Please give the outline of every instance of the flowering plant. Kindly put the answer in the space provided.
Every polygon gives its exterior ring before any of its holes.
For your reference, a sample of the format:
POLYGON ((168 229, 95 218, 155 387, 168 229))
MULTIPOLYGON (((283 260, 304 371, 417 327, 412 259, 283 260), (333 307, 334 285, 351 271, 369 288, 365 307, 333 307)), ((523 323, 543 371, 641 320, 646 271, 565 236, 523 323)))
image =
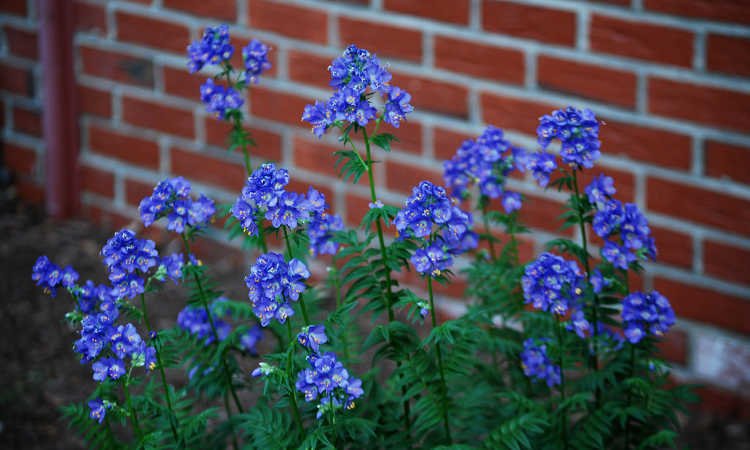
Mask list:
POLYGON ((255 40, 242 50, 244 68, 236 69, 229 62, 234 51, 227 26, 217 26, 188 47, 190 72, 215 69, 198 93, 208 112, 232 125, 229 148, 242 150, 248 178, 233 204, 217 206, 204 195, 193 196, 190 183, 181 177, 160 181, 138 207, 144 227, 163 225, 183 242, 183 252, 162 256, 154 243, 125 228, 115 233, 100 251, 109 274, 108 285, 82 281, 73 267, 61 268, 42 255, 33 268, 33 280, 53 296, 63 287, 73 299, 73 311, 66 317, 81 335, 72 348, 91 369, 96 386, 89 399, 64 411, 92 447, 117 448, 536 448, 658 448, 673 444, 678 426, 676 414, 690 398, 689 389, 668 384, 669 367, 656 357, 656 343, 676 321, 670 303, 660 292, 631 291, 630 275, 644 270, 642 262, 656 258, 656 245, 639 206, 617 201, 614 180, 601 174, 583 188, 579 182, 585 170, 593 169, 601 153, 600 124, 593 112, 569 107, 541 118, 537 131, 540 152, 513 147, 500 129, 490 126, 476 140, 467 140, 445 164, 444 187, 429 179, 419 183, 400 207, 385 204, 376 194, 374 150, 389 152, 396 137, 380 128, 385 124, 397 129, 413 110, 410 94, 392 84, 393 76, 374 54, 352 45, 330 64, 332 95, 305 108, 300 115, 318 138, 335 132, 343 148, 334 154, 342 178, 356 182, 366 174, 372 202, 358 229, 348 229, 314 187, 303 193, 290 191, 290 172, 271 163, 251 165, 252 136, 243 128, 243 95, 269 67, 267 46, 255 40), (577 228, 578 240, 554 239, 533 261, 520 262, 518 235, 530 231, 518 220, 524 197, 505 185, 515 171, 528 171, 540 185, 570 194, 562 225, 577 228), (255 260, 244 274, 248 300, 223 297, 191 248, 216 214, 224 216, 231 237, 242 235, 255 260), (146 299, 169 280, 187 287, 187 302, 170 329, 153 328, 146 299), (459 318, 438 319, 433 284, 452 283, 457 269, 466 274, 470 304, 459 318), (424 288, 401 285, 402 273, 413 270, 423 279, 424 288), (328 280, 313 285, 315 267, 328 267, 328 280), (592 255, 592 233, 599 238, 600 259, 592 255), (167 370, 182 377, 176 384, 167 380, 167 370))

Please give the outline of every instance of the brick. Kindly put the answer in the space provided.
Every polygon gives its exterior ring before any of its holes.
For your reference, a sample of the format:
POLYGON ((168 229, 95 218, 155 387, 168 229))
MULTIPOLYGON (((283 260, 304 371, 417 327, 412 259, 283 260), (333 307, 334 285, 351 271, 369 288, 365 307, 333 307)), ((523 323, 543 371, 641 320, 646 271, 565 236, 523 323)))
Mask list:
POLYGON ((421 32, 406 28, 341 17, 339 21, 339 33, 341 45, 355 44, 360 47, 368 49, 380 57, 389 57, 419 62, 422 58, 422 36, 421 32))
POLYGON ((107 228, 108 229, 118 229, 129 226, 132 226, 132 222, 131 217, 123 215, 118 213, 105 210, 97 206, 88 204, 84 204, 82 208, 83 215, 94 222, 107 228))
POLYGON ((28 16, 27 4, 27 0, 4 0, 0 5, 0 9, 3 13, 7 13, 20 16, 28 16))
POLYGON ((631 172, 620 170, 605 166, 599 163, 592 169, 583 171, 580 173, 578 181, 581 192, 597 177, 602 173, 615 179, 615 187, 617 191, 616 196, 618 200, 631 203, 635 201, 635 177, 631 172))
POLYGON ((138 44, 153 48, 167 50, 177 53, 184 54, 187 46, 190 40, 190 30, 185 26, 172 22, 156 19, 149 17, 118 11, 115 16, 117 25, 117 38, 122 41, 138 44))
POLYGON ((688 17, 750 24, 750 11, 747 7, 747 3, 743 0, 645 0, 644 5, 645 9, 670 14, 678 15, 688 17))
POLYGON ((591 49, 596 52, 608 53, 633 58, 686 67, 690 67, 692 63, 693 49, 693 34, 683 30, 665 26, 646 23, 639 21, 631 21, 623 20, 598 14, 594 14, 591 20, 589 36, 591 49))
POLYGON ((700 223, 740 234, 750 235, 750 200, 744 199, 719 192, 706 190, 696 187, 652 177, 648 177, 647 182, 647 202, 649 210, 700 223))
POLYGON ((746 285, 750 285, 750 271, 747 270, 750 259, 750 249, 745 249, 722 243, 708 240, 703 243, 704 272, 713 276, 729 281, 746 285))
POLYGON ((597 3, 601 3, 614 5, 621 6, 625 6, 629 7, 631 2, 631 0, 588 0, 597 3))
MULTIPOLYGON (((745 396, 735 391, 731 391, 707 385, 703 385, 693 388, 694 393, 698 395, 699 399, 693 406, 693 409, 698 409, 703 412, 709 412, 719 417, 734 420, 741 419, 746 421, 750 419, 750 400, 745 396)), ((704 442, 711 442, 708 439, 704 442)))
POLYGON ((750 314, 750 299, 742 298, 722 293, 706 288, 657 276, 654 280, 654 288, 667 297, 674 309, 677 316, 710 324, 744 334, 750 334, 750 321, 746 321, 750 314))
POLYGON ((636 91, 637 81, 634 73, 615 69, 542 55, 538 58, 537 69, 537 78, 539 85, 543 88, 575 95, 621 106, 631 109, 635 108, 636 102, 636 91))
POLYGON ((159 149, 156 142, 138 137, 135 133, 123 134, 106 127, 93 124, 88 128, 89 144, 89 148, 93 151, 102 155, 118 159, 124 162, 152 169, 158 169, 159 165, 159 149))
POLYGON ((26 147, 6 142, 3 145, 4 164, 15 173, 26 175, 30 175, 33 173, 37 159, 36 154, 33 149, 26 147))
POLYGON ((292 80, 297 82, 327 89, 329 86, 330 74, 327 68, 330 65, 332 58, 296 50, 290 49, 287 56, 287 62, 289 77, 292 80))
POLYGON ((555 105, 528 100, 486 93, 482 93, 480 98, 482 111, 482 118, 483 122, 505 129, 510 129, 523 132, 530 135, 536 135, 536 127, 540 117, 558 108, 555 105))
POLYGON ((409 0, 385 0, 384 7, 387 10, 434 20, 465 25, 469 22, 469 0, 433 0, 429 2, 409 0))
POLYGON ((108 80, 145 87, 153 88, 154 80, 153 65, 151 60, 120 53, 83 46, 79 50, 84 73, 97 77, 104 78, 108 80))
POLYGON ((39 205, 44 203, 45 193, 44 187, 31 180, 18 180, 16 187, 20 198, 26 203, 39 205))
POLYGON ((742 147, 716 141, 707 141, 705 148, 705 169, 707 175, 715 177, 727 177, 739 182, 750 184, 750 173, 747 169, 750 165, 750 148, 742 147))
POLYGON ((619 154, 635 160, 653 164, 659 166, 685 170, 689 169, 691 165, 691 140, 689 136, 649 127, 635 125, 614 121, 604 118, 600 131, 600 138, 603 150, 610 154, 619 154))
POLYGON ((189 13, 195 16, 202 18, 208 17, 215 18, 230 22, 235 22, 237 18, 237 5, 235 0, 214 0, 210 1, 198 0, 164 0, 163 4, 165 8, 173 9, 189 13))
POLYGON ((91 32, 103 35, 107 33, 107 24, 106 11, 104 6, 96 4, 80 1, 75 1, 73 13, 74 17, 74 23, 76 31, 91 32))
POLYGON ((295 39, 323 44, 327 43, 327 15, 320 11, 298 6, 285 4, 281 2, 266 0, 251 0, 249 4, 249 20, 250 28, 256 28, 271 31, 295 39))
POLYGON ((137 206, 139 205, 141 200, 146 197, 151 195, 153 191, 153 185, 126 178, 125 180, 125 200, 128 205, 137 206))
POLYGON ((523 52, 513 49, 481 44, 469 41, 440 36, 436 36, 434 45, 435 57, 435 63, 437 67, 495 81, 522 85, 524 81, 525 62, 523 52))
POLYGON ((750 39, 723 35, 709 34, 707 42, 707 66, 709 70, 719 72, 744 76, 750 76, 750 61, 747 57, 750 52, 750 39))
POLYGON ((423 180, 431 181, 440 184, 442 180, 442 173, 433 170, 411 164, 406 164, 392 160, 388 160, 385 165, 386 173, 386 187, 390 190, 405 194, 410 194, 413 187, 423 180))
MULTIPOLYGON (((422 124, 413 120, 402 121, 397 129, 388 124, 381 126, 380 132, 385 132, 393 134, 398 140, 392 143, 392 148, 396 151, 403 151, 415 154, 421 154, 423 145, 422 140, 422 124)), ((382 150, 373 146, 373 159, 379 159, 378 154, 382 155, 382 150)))
POLYGON ((672 329, 662 337, 657 343, 657 347, 659 352, 659 356, 667 361, 679 364, 683 366, 687 364, 688 346, 688 336, 686 332, 678 329, 672 329))
POLYGON ((663 263, 688 269, 691 269, 693 264, 693 245, 692 236, 666 228, 650 225, 651 232, 656 244, 657 252, 656 262, 663 263))
POLYGON ((34 60, 38 59, 38 50, 37 35, 36 31, 26 30, 10 26, 6 26, 4 29, 7 44, 11 54, 20 57, 34 60))
MULTIPOLYGON (((258 127, 245 127, 251 134, 251 135, 257 146, 250 148, 250 153, 253 159, 259 159, 263 161, 269 161, 280 162, 282 158, 281 149, 281 135, 258 127)), ((228 124, 213 117, 205 117, 204 124, 206 135, 206 143, 210 145, 223 148, 228 150, 229 144, 229 132, 232 127, 228 124)), ((241 155, 241 148, 234 151, 241 155)))
POLYGON ((256 87, 250 94, 249 108, 252 115, 287 124, 301 127, 310 128, 307 122, 301 122, 302 113, 306 105, 314 102, 310 99, 280 91, 275 91, 262 87, 256 87))
POLYGON ((13 93, 29 97, 33 97, 33 81, 31 71, 0 62, 0 71, 3 75, 0 79, 0 90, 4 90, 13 93))
POLYGON ((160 103, 124 96, 122 100, 123 120, 133 125, 183 137, 192 139, 195 134, 193 116, 191 111, 164 105, 160 103))
POLYGON ((227 161, 214 157, 207 153, 201 153, 175 148, 170 149, 170 159, 172 172, 176 175, 182 175, 189 179, 198 181, 220 187, 235 192, 240 191, 246 179, 246 175, 245 170, 241 163, 236 163, 227 161))
POLYGON ((89 166, 84 165, 80 167, 81 187, 83 191, 91 192, 105 197, 112 198, 114 197, 114 177, 113 173, 105 171, 89 166))
POLYGON ((13 118, 14 130, 32 136, 41 137, 43 132, 42 125, 42 118, 40 112, 37 110, 32 110, 16 106, 12 110, 13 118))
POLYGON ((531 194, 523 194, 524 198, 524 203, 519 214, 519 219, 521 223, 527 226, 567 236, 572 236, 574 228, 570 227, 564 230, 560 230, 563 222, 560 216, 565 210, 564 205, 561 203, 548 198, 531 194))
POLYGON ((200 100, 200 87, 207 79, 196 74, 190 74, 186 69, 182 68, 177 69, 172 67, 164 66, 162 69, 164 84, 164 89, 165 93, 197 102, 200 100))
MULTIPOLYGON (((321 141, 305 139, 295 136, 293 142, 294 149, 293 154, 293 166, 313 172, 335 178, 339 178, 338 174, 338 170, 335 166, 336 157, 332 154, 340 148, 337 146, 332 146, 321 141)), ((360 180, 361 183, 367 184, 367 176, 365 173, 360 180)))
POLYGON ((674 117, 727 129, 732 129, 745 133, 750 127, 750 94, 733 91, 726 89, 681 82, 658 78, 650 78, 648 83, 649 87, 649 110, 653 113, 666 116, 674 117))
POLYGON ((482 26, 487 31, 540 41, 545 43, 571 46, 575 45, 576 21, 576 14, 569 11, 537 6, 526 5, 504 1, 484 0, 482 4, 482 26))
POLYGON ((465 140, 475 138, 467 134, 436 127, 433 132, 433 137, 434 153, 437 160, 446 160, 452 158, 465 140))
POLYGON ((103 117, 111 117, 112 105, 111 98, 109 92, 95 88, 81 85, 77 85, 77 105, 81 112, 95 115, 103 117))

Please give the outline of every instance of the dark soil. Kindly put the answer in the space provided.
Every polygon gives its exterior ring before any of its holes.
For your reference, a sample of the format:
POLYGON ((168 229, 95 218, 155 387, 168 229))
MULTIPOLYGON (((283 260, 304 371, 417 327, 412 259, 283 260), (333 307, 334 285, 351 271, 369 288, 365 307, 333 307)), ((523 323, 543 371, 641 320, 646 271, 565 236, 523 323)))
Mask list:
MULTIPOLYGON (((81 449, 86 447, 66 425, 59 412, 60 406, 87 398, 94 385, 89 367, 79 364, 71 349, 77 334, 63 321, 64 314, 71 309, 70 299, 62 292, 55 300, 43 294, 30 279, 31 268, 38 255, 46 254, 59 265, 74 265, 83 279, 106 280, 98 251, 112 232, 82 221, 49 221, 37 210, 17 204, 10 206, 6 204, 0 210, 0 333, 0 387, 0 449, 81 449)), ((750 449, 750 425, 741 421, 722 418, 714 414, 700 413, 692 416, 684 432, 680 448, 708 449, 750 449)), ((162 295, 164 301, 154 300, 150 309, 157 327, 171 326, 183 302, 169 301, 177 291, 167 290, 162 295)), ((228 280, 236 289, 239 267, 227 263, 219 265, 214 275, 223 287, 228 280)), ((185 374, 172 373, 175 382, 185 374)))

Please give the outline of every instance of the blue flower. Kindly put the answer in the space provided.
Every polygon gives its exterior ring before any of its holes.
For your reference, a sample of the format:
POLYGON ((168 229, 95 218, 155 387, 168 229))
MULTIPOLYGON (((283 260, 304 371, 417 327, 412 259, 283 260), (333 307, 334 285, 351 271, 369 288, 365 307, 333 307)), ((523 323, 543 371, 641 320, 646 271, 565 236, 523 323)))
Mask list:
POLYGON ((90 410, 90 418, 97 421, 100 425, 104 421, 106 414, 107 407, 103 401, 99 398, 88 401, 88 406, 90 410))
POLYGON ((225 119, 229 111, 238 109, 245 103, 240 93, 231 87, 225 87, 215 84, 213 79, 209 78, 200 88, 201 100, 206 106, 207 112, 213 114, 220 119, 225 119))
POLYGON ((433 244, 427 247, 417 249, 410 259, 411 263, 414 265, 416 271, 422 275, 433 277, 441 276, 442 272, 450 268, 453 262, 452 256, 444 250, 443 246, 434 242, 433 244))
POLYGON ((333 123, 333 113, 326 103, 323 103, 319 101, 315 101, 315 103, 311 105, 309 104, 305 106, 301 120, 310 123, 312 127, 312 131, 316 137, 320 138, 333 123))
POLYGON ((148 227, 163 216, 168 218, 167 228, 178 233, 183 233, 186 227, 202 228, 208 223, 215 212, 214 202, 202 194, 195 200, 190 197, 191 187, 188 181, 181 177, 177 177, 160 181, 154 188, 152 195, 143 199, 140 203, 139 209, 144 226, 148 227))
POLYGON ((310 209, 310 216, 307 231, 310 243, 310 253, 316 257, 322 254, 335 254, 340 246, 333 239, 334 232, 343 230, 344 226, 342 218, 338 215, 333 215, 327 212, 328 207, 323 194, 310 187, 307 196, 308 205, 310 209))
POLYGON ((256 347, 258 343, 263 339, 263 328, 257 325, 255 325, 248 330, 240 337, 239 346, 246 351, 252 356, 257 356, 258 352, 256 347))
POLYGON ((201 40, 192 42, 187 48, 188 56, 188 67, 191 74, 200 70, 206 65, 217 65, 224 61, 229 61, 233 54, 234 48, 230 43, 229 30, 227 25, 221 25, 214 27, 208 27, 203 34, 201 40))
POLYGON ((319 400, 317 417, 321 418, 328 410, 345 409, 353 409, 355 405, 355 400, 364 394, 360 380, 351 376, 333 352, 328 352, 322 355, 315 353, 309 355, 307 359, 311 367, 300 371, 295 385, 297 390, 303 394, 306 402, 312 402, 319 400))
MULTIPOLYGON (((178 326, 199 340, 203 341, 206 346, 214 343, 215 339, 209 318, 204 307, 188 305, 178 313, 177 322, 178 326)), ((216 315, 216 305, 225 300, 221 297, 212 302, 209 307, 219 340, 222 341, 231 333, 231 326, 216 315)))
POLYGON ((118 358, 123 359, 138 352, 143 341, 135 328, 132 324, 129 323, 125 325, 119 325, 114 331, 110 337, 110 347, 112 351, 118 358))
POLYGON ((81 324, 80 339, 76 340, 73 347, 75 352, 81 354, 81 362, 88 362, 97 358, 105 348, 109 347, 111 337, 115 332, 113 324, 118 316, 116 307, 111 310, 109 314, 102 312, 91 314, 83 317, 81 324))
POLYGON ((126 229, 122 229, 109 239, 102 249, 101 254, 104 258, 104 262, 109 271, 109 278, 112 283, 119 298, 132 298, 136 295, 144 292, 143 279, 141 275, 146 273, 152 267, 156 266, 158 261, 158 254, 153 241, 137 239, 133 231, 126 229))
POLYGON ((445 189, 428 181, 423 181, 413 188, 411 196, 407 198, 405 205, 396 216, 394 223, 401 237, 425 238, 431 234, 434 226, 440 227, 449 221, 453 212, 453 204, 446 194, 445 189))
POLYGON ((245 73, 248 80, 253 83, 257 83, 258 77, 264 72, 271 68, 271 64, 268 59, 268 53, 269 49, 266 45, 259 41, 254 39, 247 46, 243 48, 242 53, 245 69, 245 73))
POLYGON ((528 264, 522 278, 522 285, 525 303, 531 303, 534 308, 550 312, 561 316, 566 314, 569 309, 576 308, 583 293, 582 287, 583 277, 577 264, 573 261, 569 261, 550 253, 543 253, 534 261, 528 264))
POLYGON ((549 182, 550 176, 557 168, 557 164, 554 155, 544 152, 529 155, 527 162, 527 169, 531 171, 534 178, 541 187, 546 187, 549 182))
POLYGON ((284 192, 278 199, 274 206, 269 208, 264 217, 270 221, 275 228, 279 228, 285 226, 290 229, 295 229, 300 222, 308 222, 310 214, 308 202, 304 195, 292 192, 284 192))
POLYGON ((294 315, 294 311, 289 302, 298 300, 300 295, 306 288, 304 282, 311 274, 303 262, 293 258, 287 263, 282 255, 274 252, 269 252, 258 257, 256 263, 250 267, 250 272, 245 278, 245 282, 248 289, 248 296, 252 304, 255 315, 260 319, 261 325, 265 328, 274 318, 283 324, 289 316, 294 315))
POLYGON ((319 352, 320 345, 324 344, 328 342, 328 338, 325 332, 325 326, 321 324, 319 325, 312 325, 304 327, 303 331, 298 334, 297 339, 300 344, 307 349, 315 353, 319 352))
POLYGON ((35 263, 32 269, 32 280, 36 281, 36 285, 42 287, 44 291, 54 298, 56 295, 56 289, 60 284, 68 288, 73 287, 75 282, 78 278, 78 274, 69 266, 64 270, 51 262, 47 256, 40 256, 35 263))
POLYGON ((171 279, 177 284, 183 277, 182 270, 185 264, 184 257, 183 253, 176 253, 163 258, 162 259, 160 264, 164 266, 167 276, 171 279))
POLYGON ((391 87, 388 91, 387 100, 385 104, 385 110, 384 121, 390 124, 396 128, 399 128, 400 121, 405 119, 406 115, 412 112, 414 109, 409 103, 411 100, 411 95, 397 87, 391 87))
POLYGON ((561 142, 561 150, 560 155, 563 162, 578 168, 591 168, 596 160, 600 157, 599 124, 593 112, 587 109, 581 110, 570 106, 563 110, 557 110, 550 115, 546 115, 540 118, 540 123, 537 129, 538 141, 542 148, 546 149, 552 140, 556 139, 561 142))
POLYGON ((547 351, 546 344, 536 345, 533 339, 527 339, 524 343, 524 348, 520 355, 522 367, 525 375, 530 378, 534 378, 544 381, 550 387, 560 384, 561 380, 561 370, 559 366, 553 364, 547 355, 547 351))
POLYGON ((505 211, 509 214, 520 209, 522 205, 522 199, 520 194, 515 192, 505 192, 502 199, 502 204, 505 211))
POLYGON ((622 317, 625 337, 634 345, 648 335, 663 336, 675 322, 675 315, 669 301, 656 290, 649 293, 637 292, 631 294, 623 299, 622 317))
POLYGON ((611 177, 601 174, 593 180, 585 189, 589 202, 594 205, 599 209, 603 209, 608 201, 611 199, 616 192, 614 185, 614 181, 611 177))
POLYGON ((601 251, 602 257, 616 267, 625 270, 639 258, 646 259, 656 259, 656 247, 647 220, 636 204, 629 203, 624 205, 616 199, 608 199, 602 208, 596 211, 592 225, 596 234, 605 240, 605 244, 601 251))
POLYGON ((101 382, 109 378, 113 380, 117 380, 127 372, 123 361, 119 359, 109 357, 111 358, 103 358, 93 363, 92 367, 93 371, 93 379, 96 381, 101 382))
POLYGON ((590 280, 594 293, 599 294, 603 291, 605 287, 611 286, 611 281, 603 276, 599 269, 594 269, 591 274, 590 280))

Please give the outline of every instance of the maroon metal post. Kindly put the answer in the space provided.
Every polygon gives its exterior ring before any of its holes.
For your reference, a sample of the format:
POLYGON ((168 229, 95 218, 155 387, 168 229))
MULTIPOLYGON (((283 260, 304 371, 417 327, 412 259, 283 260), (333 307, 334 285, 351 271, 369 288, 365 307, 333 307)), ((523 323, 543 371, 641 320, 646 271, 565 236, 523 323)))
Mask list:
POLYGON ((39 35, 43 113, 43 129, 45 148, 45 200, 47 213, 53 218, 66 218, 78 212, 80 201, 79 197, 78 154, 78 117, 75 102, 76 87, 73 68, 73 2, 66 0, 38 0, 37 7, 40 22, 39 35))

